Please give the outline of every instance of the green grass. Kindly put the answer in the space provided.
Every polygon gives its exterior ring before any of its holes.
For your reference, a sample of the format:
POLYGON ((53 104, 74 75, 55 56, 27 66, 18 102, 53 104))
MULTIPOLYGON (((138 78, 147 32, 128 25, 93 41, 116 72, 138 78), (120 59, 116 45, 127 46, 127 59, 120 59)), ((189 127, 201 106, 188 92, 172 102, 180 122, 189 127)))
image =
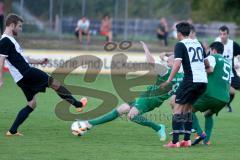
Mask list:
MULTIPOLYGON (((139 160, 143 159, 148 160, 160 159, 169 160, 218 160, 222 159, 227 160, 240 159, 239 134, 239 126, 238 122, 240 121, 239 94, 235 97, 233 104, 234 112, 228 114, 224 108, 216 119, 212 140, 212 145, 208 147, 201 146, 184 149, 166 149, 161 146, 165 143, 160 142, 156 134, 151 129, 137 125, 122 118, 107 124, 99 126, 90 131, 83 137, 76 137, 72 136, 69 129, 71 122, 66 122, 57 118, 54 112, 55 106, 60 99, 54 92, 48 89, 46 93, 37 95, 38 101, 38 107, 21 127, 20 130, 24 133, 24 137, 6 137, 4 136, 19 110, 26 105, 25 98, 20 90, 13 82, 8 74, 6 74, 3 88, 0 88, 0 110, 0 160, 72 160, 79 159, 124 160, 122 159, 130 160, 134 159, 139 160)), ((65 82, 80 85, 85 85, 89 87, 101 89, 116 94, 112 86, 108 76, 100 76, 94 84, 84 83, 82 80, 82 75, 71 75, 65 82)), ((152 117, 159 123, 161 122, 166 124, 169 129, 171 127, 170 118, 171 112, 168 103, 163 103, 165 104, 151 113, 152 117), (160 117, 158 116, 166 112, 167 118, 164 116, 160 117)), ((89 103, 88 107, 92 106, 96 107, 98 102, 94 98, 89 98, 89 103)))

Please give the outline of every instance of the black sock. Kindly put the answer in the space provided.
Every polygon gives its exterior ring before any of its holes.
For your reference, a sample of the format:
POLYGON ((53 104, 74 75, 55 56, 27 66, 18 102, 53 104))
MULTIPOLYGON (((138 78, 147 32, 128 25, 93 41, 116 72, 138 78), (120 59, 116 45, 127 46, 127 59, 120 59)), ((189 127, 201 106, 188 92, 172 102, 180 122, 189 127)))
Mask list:
POLYGON ((172 124, 173 134, 173 138, 172 143, 175 144, 179 141, 179 135, 181 131, 182 127, 182 114, 174 114, 172 118, 172 124))
POLYGON ((230 99, 227 105, 227 106, 231 106, 230 105, 233 100, 235 96, 235 94, 230 94, 230 99))
POLYGON ((22 124, 33 110, 30 106, 26 106, 26 107, 19 111, 19 112, 13 124, 12 125, 12 126, 9 131, 11 131, 9 132, 13 134, 17 133, 17 131, 18 127, 22 124))
POLYGON ((184 124, 185 131, 184 136, 184 140, 186 141, 190 140, 192 125, 192 113, 190 112, 191 113, 184 114, 185 119, 184 124))
POLYGON ((78 108, 82 107, 82 103, 81 102, 76 100, 72 95, 70 91, 65 88, 64 86, 60 86, 58 90, 56 90, 57 93, 60 97, 68 102, 77 108, 78 108))

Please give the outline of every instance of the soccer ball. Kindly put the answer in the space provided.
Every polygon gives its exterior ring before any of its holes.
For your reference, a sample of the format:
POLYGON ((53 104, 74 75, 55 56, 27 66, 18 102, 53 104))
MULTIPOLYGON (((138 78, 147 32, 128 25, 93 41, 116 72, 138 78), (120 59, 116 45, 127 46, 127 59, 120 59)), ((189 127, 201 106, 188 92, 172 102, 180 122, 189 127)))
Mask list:
POLYGON ((83 136, 87 131, 87 127, 85 123, 81 121, 76 121, 72 123, 71 127, 71 131, 74 136, 83 136))

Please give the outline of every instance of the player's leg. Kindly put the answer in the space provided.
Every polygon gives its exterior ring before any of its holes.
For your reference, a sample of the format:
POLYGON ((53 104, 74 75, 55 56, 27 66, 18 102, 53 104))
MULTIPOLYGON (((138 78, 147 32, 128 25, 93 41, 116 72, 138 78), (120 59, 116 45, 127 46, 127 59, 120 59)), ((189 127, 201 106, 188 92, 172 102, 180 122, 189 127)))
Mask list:
POLYGON ((197 99, 203 94, 206 89, 207 84, 201 83, 193 83, 185 81, 183 81, 180 85, 176 93, 175 106, 174 106, 172 122, 173 136, 173 138, 171 142, 170 141, 167 145, 163 145, 166 147, 173 148, 179 147, 180 145, 184 147, 188 147, 191 146, 191 140, 190 140, 192 125, 192 104, 194 104, 197 99), (184 136, 184 140, 179 143, 179 136, 182 126, 184 126, 185 132, 184 136))
POLYGON ((213 116, 205 116, 205 129, 206 137, 203 141, 204 144, 209 145, 210 139, 212 134, 212 130, 214 125, 213 116))
POLYGON ((195 113, 193 113, 193 128, 196 130, 197 136, 192 144, 192 146, 199 144, 200 142, 206 138, 206 132, 205 134, 200 126, 199 121, 195 113))
POLYGON ((71 104, 76 108, 78 112, 81 112, 83 107, 86 105, 87 101, 87 99, 85 98, 83 98, 79 101, 77 100, 73 97, 71 92, 65 87, 60 84, 60 82, 59 82, 55 79, 51 77, 49 77, 49 87, 56 91, 56 92, 61 98, 65 100, 71 104))
POLYGON ((217 115, 226 104, 226 102, 221 101, 217 99, 211 98, 209 102, 208 102, 209 106, 209 110, 208 110, 204 112, 205 122, 205 128, 206 138, 203 140, 204 144, 208 145, 210 144, 210 140, 212 133, 213 127, 214 125, 213 114, 216 114, 217 115), (212 103, 210 103, 211 100, 212 103))
POLYGON ((150 128, 157 132, 159 136, 161 141, 165 141, 166 140, 165 125, 161 124, 160 125, 148 119, 141 115, 141 111, 139 111, 139 109, 135 107, 132 107, 128 114, 128 117, 131 121, 143 126, 149 127, 150 128))
MULTIPOLYGON (((199 111, 201 112, 205 112, 207 116, 208 115, 212 114, 211 110, 211 106, 215 106, 217 104, 215 103, 216 99, 214 98, 212 98, 205 95, 203 95, 194 103, 193 107, 193 111, 195 112, 199 111)), ((206 134, 202 129, 200 126, 198 119, 195 113, 193 113, 193 127, 196 131, 198 136, 197 136, 192 144, 193 146, 200 143, 200 142, 206 138, 206 134)))
POLYGON ((82 44, 82 40, 83 32, 80 28, 78 31, 78 35, 80 46, 82 44))
POLYGON ((110 112, 100 117, 87 121, 86 120, 86 124, 89 129, 97 125, 103 124, 114 120, 120 116, 124 114, 129 112, 130 108, 129 104, 125 103, 121 105, 115 109, 114 109, 110 112))
MULTIPOLYGON (((230 87, 230 99, 226 106, 228 108, 228 112, 232 112, 231 102, 232 102, 235 96, 235 89, 232 87, 230 87)), ((233 81, 232 84, 233 86, 233 81)))
POLYGON ((140 114, 139 110, 136 107, 132 107, 128 114, 128 118, 132 121, 143 126, 146 126, 151 128, 157 132, 161 129, 161 125, 160 127, 157 123, 155 123, 150 120, 149 120, 140 114))
MULTIPOLYGON (((31 112, 35 109, 37 105, 36 104, 36 98, 33 96, 32 100, 29 101, 27 106, 20 110, 16 118, 8 132, 5 134, 8 136, 14 135, 18 135, 21 136, 22 134, 18 132, 18 129, 21 124, 26 120, 31 112)), ((32 98, 29 98, 30 96, 29 94, 28 98, 28 99, 30 99, 32 98)))
POLYGON ((193 129, 195 129, 197 134, 197 135, 201 135, 203 132, 203 131, 199 123, 198 117, 197 116, 195 112, 194 111, 192 115, 193 119, 193 129))
POLYGON ((112 36, 113 38, 112 34, 113 35, 111 30, 110 32, 109 30, 108 35, 108 42, 112 42, 112 36))
POLYGON ((204 96, 205 95, 201 95, 205 92, 207 85, 207 84, 202 83, 204 84, 195 84, 191 87, 193 88, 190 95, 189 96, 190 99, 189 99, 187 104, 184 112, 186 117, 184 123, 185 133, 183 143, 182 141, 180 145, 186 147, 191 146, 191 139, 190 141, 191 132, 193 125, 193 118, 192 114, 193 108, 193 104, 204 96))
POLYGON ((89 46, 90 42, 90 37, 91 39, 90 35, 91 37, 89 29, 86 33, 87 37, 87 43, 89 46))
POLYGON ((140 97, 138 98, 137 98, 131 109, 128 114, 128 119, 129 119, 134 122, 141 125, 150 127, 151 128, 157 132, 161 129, 161 127, 160 125, 153 122, 142 116, 142 114, 149 112, 160 106, 163 102, 163 101, 161 98, 157 97, 140 97))

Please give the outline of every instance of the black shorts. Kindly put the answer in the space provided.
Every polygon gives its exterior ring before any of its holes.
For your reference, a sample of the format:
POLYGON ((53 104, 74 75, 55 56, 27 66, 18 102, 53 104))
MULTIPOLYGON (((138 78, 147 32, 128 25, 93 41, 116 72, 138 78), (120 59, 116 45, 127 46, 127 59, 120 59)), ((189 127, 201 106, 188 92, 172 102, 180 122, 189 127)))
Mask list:
POLYGON ((204 93, 207 87, 207 83, 194 83, 190 81, 182 81, 179 86, 179 87, 176 92, 176 97, 175 102, 178 104, 194 104, 199 97, 204 93))
POLYGON ((45 92, 47 87, 49 87, 48 82, 50 77, 49 76, 49 75, 44 72, 40 70, 35 68, 31 68, 30 70, 26 72, 21 80, 17 82, 17 84, 22 90, 25 95, 26 98, 28 102, 32 100, 35 95, 40 92, 45 92))
MULTIPOLYGON (((76 37, 78 38, 79 36, 79 30, 78 30, 74 32, 76 37)), ((88 33, 83 31, 82 32, 83 37, 84 36, 88 35, 88 33)))
POLYGON ((231 86, 235 89, 239 90, 240 88, 240 77, 237 75, 235 75, 235 76, 231 78, 231 86))

